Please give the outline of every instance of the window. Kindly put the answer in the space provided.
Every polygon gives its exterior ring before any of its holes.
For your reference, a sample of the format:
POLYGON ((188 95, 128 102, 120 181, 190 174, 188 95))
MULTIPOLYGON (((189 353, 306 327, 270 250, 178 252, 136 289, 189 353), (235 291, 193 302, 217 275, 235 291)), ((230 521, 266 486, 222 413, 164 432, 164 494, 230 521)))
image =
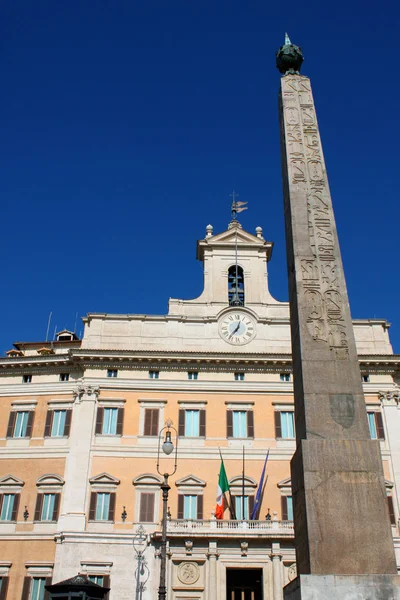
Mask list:
POLYGON ((58 520, 60 494, 56 493, 39 493, 37 497, 34 519, 36 521, 54 522, 58 520))
POLYGON ((288 373, 280 373, 280 380, 284 382, 290 382, 290 374, 288 373))
POLYGON ((34 415, 34 411, 12 411, 10 414, 7 431, 7 438, 22 438, 31 437, 34 415))
POLYGON ((118 370, 112 369, 108 369, 107 372, 107 377, 112 378, 116 378, 118 375, 118 370))
POLYGON ((241 266, 232 265, 228 271, 228 300, 229 304, 235 306, 239 305, 243 306, 245 297, 244 291, 244 279, 243 270, 241 266))
POLYGON ((95 435, 123 435, 124 407, 117 408, 99 406, 97 410, 96 427, 95 435))
POLYGON ((396 519, 394 509, 393 500, 392 496, 387 496, 387 501, 389 513, 390 521, 391 525, 396 525, 396 519))
POLYGON ((237 520, 249 520, 253 510, 254 506, 254 496, 242 495, 235 495, 235 515, 237 520))
POLYGON ((245 374, 242 372, 236 372, 235 371, 234 376, 235 381, 244 381, 245 374))
POLYGON ((150 370, 149 373, 149 378, 152 379, 159 379, 159 371, 150 370))
POLYGON ((293 505, 292 496, 282 496, 281 498, 282 520, 286 520, 293 521, 293 505))
POLYGON ((197 380, 198 378, 198 372, 196 371, 188 371, 188 379, 191 380, 197 380))
POLYGON ((254 420, 253 411, 249 410, 227 410, 227 438, 254 438, 254 420))
POLYGON ((44 437, 68 437, 70 432, 71 418, 72 414, 72 410, 60 409, 61 410, 48 410, 46 418, 44 437))
POLYGON ((154 522, 155 493, 151 492, 141 492, 140 495, 140 514, 139 518, 140 522, 154 522))
POLYGON ((144 429, 144 436, 158 436, 159 432, 159 408, 145 408, 144 429))
POLYGON ((36 578, 32 578, 31 591, 29 598, 29 600, 44 600, 45 595, 45 591, 46 579, 44 578, 38 578, 34 577, 36 578))
POLYGON ((8 582, 8 577, 6 576, 1 576, 0 579, 0 600, 5 600, 6 596, 7 596, 8 582))
POLYGON ((47 596, 45 588, 46 585, 50 585, 52 581, 51 577, 34 577, 26 576, 24 580, 22 595, 22 600, 44 600, 47 596))
POLYGON ((91 494, 89 514, 89 520, 94 521, 114 521, 115 508, 115 504, 116 494, 108 492, 92 492, 91 494))
POLYGON ((371 439, 376 439, 385 440, 385 436, 384 431, 382 416, 380 412, 367 412, 368 419, 371 439))
POLYGON ((363 383, 368 383, 370 380, 369 374, 365 374, 367 375, 363 375, 362 374, 361 379, 363 383))
POLYGON ((17 516, 19 501, 19 494, 13 494, 8 493, 0 495, 0 521, 17 521, 17 516))
POLYGON ((26 375, 23 375, 22 381, 24 382, 22 383, 31 383, 32 381, 32 375, 30 374, 26 375))
POLYGON ((90 581, 100 586, 103 586, 104 578, 104 576, 100 575, 89 575, 88 578, 90 581))
POLYGON ((68 373, 61 373, 59 377, 60 382, 68 382, 70 377, 70 374, 68 373))
POLYGON ((282 412, 275 411, 275 438, 293 439, 295 438, 294 417, 294 412, 290 411, 280 411, 282 412))
POLYGON ((205 437, 205 410, 193 409, 179 409, 179 436, 190 437, 205 437))
POLYGON ((203 495, 199 494, 198 495, 190 494, 178 494, 178 519, 196 519, 200 520, 203 519, 203 495))

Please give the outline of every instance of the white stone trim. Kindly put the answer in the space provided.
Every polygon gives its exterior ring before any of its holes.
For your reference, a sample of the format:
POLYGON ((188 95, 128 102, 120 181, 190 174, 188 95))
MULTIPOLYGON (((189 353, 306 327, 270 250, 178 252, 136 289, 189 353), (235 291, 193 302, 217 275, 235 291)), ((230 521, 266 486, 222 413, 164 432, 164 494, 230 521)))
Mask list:
POLYGON ((121 408, 125 406, 126 400, 125 398, 109 397, 102 397, 98 398, 98 405, 104 407, 117 408, 121 408))
POLYGON ((0 493, 20 493, 25 483, 24 481, 10 474, 5 476, 0 479, 0 493))
POLYGON ((95 561, 89 560, 87 561, 83 560, 79 562, 81 566, 80 573, 87 575, 111 575, 111 569, 113 565, 113 561, 95 561))
POLYGON ((0 561, 0 577, 8 577, 9 575, 9 571, 12 565, 12 562, 10 561, 0 561))
POLYGON ((200 410, 205 408, 209 401, 205 400, 178 400, 178 402, 179 408, 184 409, 196 409, 200 410))
POLYGON ((35 399, 32 399, 28 400, 16 400, 12 402, 11 403, 12 411, 30 411, 35 410, 36 406, 39 402, 35 399))
POLYGON ((47 402, 48 408, 48 410, 55 410, 72 409, 74 404, 74 400, 73 399, 67 400, 59 399, 52 399, 54 400, 50 400, 47 402))
POLYGON ((51 577, 53 573, 54 563, 46 561, 28 561, 24 563, 27 570, 27 576, 34 577, 51 577))
POLYGON ((191 474, 182 478, 175 482, 175 485, 178 489, 178 494, 181 495, 189 494, 192 495, 199 495, 204 493, 204 489, 207 485, 205 481, 199 478, 191 474))
POLYGON ((293 412, 294 410, 294 401, 290 402, 279 402, 273 401, 272 404, 276 412, 293 412))
POLYGON ((225 401, 225 404, 227 408, 227 410, 252 410, 256 402, 252 401, 225 401))
POLYGON ((89 479, 92 493, 93 492, 114 492, 117 490, 117 486, 120 484, 120 480, 111 475, 104 472, 89 479))

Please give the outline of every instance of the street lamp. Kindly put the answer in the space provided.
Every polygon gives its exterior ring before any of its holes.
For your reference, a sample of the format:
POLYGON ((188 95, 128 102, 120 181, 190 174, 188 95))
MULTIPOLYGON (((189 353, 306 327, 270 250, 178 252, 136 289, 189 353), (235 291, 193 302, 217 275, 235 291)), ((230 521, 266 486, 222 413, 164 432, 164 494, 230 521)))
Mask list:
POLYGON ((134 535, 133 542, 134 549, 136 553, 136 558, 138 562, 136 572, 135 571, 136 579, 136 600, 141 600, 142 594, 144 587, 144 583, 146 583, 148 578, 148 574, 145 582, 141 581, 141 575, 145 574, 147 568, 147 574, 149 572, 144 556, 144 552, 147 546, 147 535, 144 528, 141 524, 137 529, 134 535))
POLYGON ((170 489, 168 482, 168 478, 176 472, 177 466, 178 435, 176 430, 172 425, 172 420, 167 420, 164 428, 162 428, 159 434, 157 461, 157 472, 164 477, 163 482, 161 486, 163 506, 162 517, 162 531, 161 552, 160 581, 158 595, 158 600, 166 600, 166 557, 167 527, 167 513, 168 493, 170 489), (169 473, 160 471, 160 449, 167 456, 171 455, 174 450, 174 445, 172 439, 172 429, 175 433, 175 450, 173 471, 169 473), (164 431, 165 435, 163 440, 164 431))

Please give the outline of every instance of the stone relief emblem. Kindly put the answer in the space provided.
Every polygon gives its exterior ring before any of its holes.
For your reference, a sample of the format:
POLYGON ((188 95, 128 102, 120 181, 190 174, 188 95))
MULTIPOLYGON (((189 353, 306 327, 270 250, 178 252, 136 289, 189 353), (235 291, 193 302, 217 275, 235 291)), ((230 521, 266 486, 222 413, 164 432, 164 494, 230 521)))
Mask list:
POLYGON ((288 577, 289 581, 290 581, 294 580, 297 576, 297 567, 296 563, 294 563, 288 567, 288 577))
POLYGON ((192 585, 197 582, 200 576, 200 572, 199 565, 193 562, 184 562, 179 565, 178 570, 178 579, 184 584, 188 585, 192 585))
POLYGON ((330 409, 331 415, 333 420, 344 428, 348 429, 353 425, 354 421, 354 400, 353 395, 349 394, 330 394, 330 409))

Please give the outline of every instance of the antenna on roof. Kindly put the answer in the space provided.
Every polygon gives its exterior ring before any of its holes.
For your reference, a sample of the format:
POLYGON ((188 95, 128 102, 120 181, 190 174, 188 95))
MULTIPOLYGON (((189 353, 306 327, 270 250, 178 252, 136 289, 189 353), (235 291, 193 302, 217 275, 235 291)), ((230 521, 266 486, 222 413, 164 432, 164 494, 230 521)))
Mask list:
POLYGON ((48 341, 48 337, 49 333, 50 324, 52 316, 52 311, 50 311, 48 319, 47 329, 46 336, 46 342, 48 341))
POLYGON ((76 333, 77 320, 78 316, 78 312, 76 312, 74 327, 74 328, 73 332, 76 333))

